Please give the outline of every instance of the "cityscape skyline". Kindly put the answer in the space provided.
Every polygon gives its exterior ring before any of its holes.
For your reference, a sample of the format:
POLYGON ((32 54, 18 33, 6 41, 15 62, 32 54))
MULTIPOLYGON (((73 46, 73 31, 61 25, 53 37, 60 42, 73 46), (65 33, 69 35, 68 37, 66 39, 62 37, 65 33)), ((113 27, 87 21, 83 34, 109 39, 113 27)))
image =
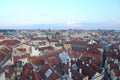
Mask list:
MULTIPOLYGON (((21 29, 21 26, 27 26, 22 28, 29 29, 39 28, 42 29, 38 24, 40 25, 43 24, 47 24, 46 28, 61 29, 77 28, 78 29, 111 29, 120 30, 119 25, 120 27, 120 10, 119 12, 120 4, 119 6, 120 2, 119 0, 96 0, 98 1, 93 0, 89 1, 90 0, 71 0, 67 1, 62 0, 58 1, 54 0, 32 0, 22 0, 18 1, 14 0, 1 0, 0 3, 0 29, 21 29), (61 27, 59 28, 57 27, 61 25, 61 27), (50 26, 48 25, 49 23, 50 25, 50 26), (30 26, 32 27, 27 27, 30 26), (51 25, 52 23, 52 27, 51 25), (37 28, 36 26, 37 25, 37 28)), ((43 27, 44 29, 44 26, 43 27)))

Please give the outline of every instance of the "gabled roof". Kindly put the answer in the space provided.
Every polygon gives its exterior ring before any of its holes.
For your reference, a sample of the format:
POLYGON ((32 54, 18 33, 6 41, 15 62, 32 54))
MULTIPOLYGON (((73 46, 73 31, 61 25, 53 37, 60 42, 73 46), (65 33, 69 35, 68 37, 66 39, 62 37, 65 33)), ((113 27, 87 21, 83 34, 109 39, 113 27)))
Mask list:
POLYGON ((41 72, 39 72, 41 77, 45 80, 55 80, 61 77, 61 76, 51 65, 47 64, 39 71, 41 72))
POLYGON ((62 44, 55 44, 56 47, 62 46, 62 44))
POLYGON ((32 77, 33 75, 32 80, 41 80, 39 75, 36 73, 38 72, 32 71, 32 77))
POLYGON ((33 40, 47 40, 47 37, 35 37, 37 38, 34 37, 30 39, 33 40))
POLYGON ((25 64, 25 66, 23 68, 23 72, 21 76, 21 80, 27 80, 28 75, 31 73, 32 66, 29 64, 25 64))
POLYGON ((47 62, 52 65, 57 64, 61 63, 60 62, 60 59, 58 55, 52 57, 49 57, 47 60, 46 58, 46 62, 47 62))
POLYGON ((68 73, 68 69, 70 69, 70 72, 73 74, 71 76, 73 80, 83 80, 83 79, 85 76, 81 74, 77 71, 65 64, 61 64, 61 63, 58 65, 56 66, 61 69, 64 73, 68 73))
POLYGON ((58 42, 58 40, 56 39, 53 39, 49 40, 49 42, 58 42))
MULTIPOLYGON (((87 64, 84 63, 84 64, 80 60, 78 60, 77 65, 78 67, 82 69, 82 73, 84 76, 89 76, 92 77, 97 72, 89 66, 87 66, 87 64)), ((88 65, 89 65, 89 64, 88 65)))
POLYGON ((9 47, 5 45, 0 45, 0 66, 1 66, 12 56, 10 56, 12 51, 11 47, 9 47))
POLYGON ((20 59, 29 58, 30 58, 30 54, 24 54, 26 55, 19 56, 15 56, 11 57, 12 60, 12 57, 14 62, 15 62, 20 59))
POLYGON ((45 54, 45 58, 51 57, 59 54, 64 51, 61 49, 60 50, 50 51, 46 52, 45 54))
POLYGON ((4 67, 5 71, 5 77, 7 78, 11 78, 14 72, 14 66, 13 65, 11 66, 6 66, 4 67))
POLYGON ((48 46, 44 47, 38 48, 39 51, 48 50, 53 50, 55 49, 51 46, 48 46))
POLYGON ((88 50, 89 53, 97 54, 101 54, 101 52, 95 47, 90 47, 88 50))
POLYGON ((111 57, 111 58, 120 60, 120 53, 119 55, 120 52, 117 54, 110 52, 106 54, 106 57, 111 57))
POLYGON ((94 44, 90 44, 89 47, 99 48, 103 48, 103 46, 99 44, 95 43, 94 44))
POLYGON ((73 40, 75 41, 66 41, 65 44, 77 44, 86 45, 87 47, 88 43, 87 41, 79 41, 73 40))
POLYGON ((5 39, 5 36, 4 35, 0 35, 0 39, 5 39))
POLYGON ((118 68, 117 64, 111 63, 110 64, 110 69, 118 69, 118 68))
POLYGON ((7 39, 0 42, 1 45, 10 45, 11 46, 21 43, 21 41, 17 39, 7 39))
POLYGON ((71 44, 79 44, 84 45, 88 45, 88 42, 86 41, 71 41, 71 44))

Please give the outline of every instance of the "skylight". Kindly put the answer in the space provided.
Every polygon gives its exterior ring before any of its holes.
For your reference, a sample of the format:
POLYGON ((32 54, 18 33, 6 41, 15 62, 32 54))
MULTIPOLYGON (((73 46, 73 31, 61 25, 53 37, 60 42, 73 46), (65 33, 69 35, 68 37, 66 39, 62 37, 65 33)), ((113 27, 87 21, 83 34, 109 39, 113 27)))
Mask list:
POLYGON ((52 73, 52 70, 50 69, 48 69, 46 73, 45 72, 45 76, 48 78, 52 73))

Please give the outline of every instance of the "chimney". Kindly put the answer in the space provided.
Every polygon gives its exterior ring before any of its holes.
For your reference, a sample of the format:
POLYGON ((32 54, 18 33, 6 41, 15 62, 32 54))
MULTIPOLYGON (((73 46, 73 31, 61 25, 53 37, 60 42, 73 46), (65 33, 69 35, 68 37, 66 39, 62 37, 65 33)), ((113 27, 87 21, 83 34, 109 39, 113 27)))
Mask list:
POLYGON ((77 58, 75 58, 75 59, 77 63, 77 58))
POLYGON ((91 58, 89 61, 90 65, 92 62, 91 58))
POLYGON ((120 69, 120 64, 119 66, 119 71, 120 69))
POLYGON ((73 61, 75 61, 75 58, 72 58, 73 61))
POLYGON ((69 67, 68 72, 70 79, 72 76, 72 74, 69 67))
POLYGON ((86 66, 89 66, 89 64, 86 64, 86 66))
POLYGON ((79 73, 82 74, 82 70, 83 69, 79 68, 79 73))
POLYGON ((14 57, 12 55, 12 61, 14 64, 14 57))
POLYGON ((84 64, 84 62, 81 63, 84 64))
POLYGON ((69 61, 69 67, 71 67, 71 61, 69 61))

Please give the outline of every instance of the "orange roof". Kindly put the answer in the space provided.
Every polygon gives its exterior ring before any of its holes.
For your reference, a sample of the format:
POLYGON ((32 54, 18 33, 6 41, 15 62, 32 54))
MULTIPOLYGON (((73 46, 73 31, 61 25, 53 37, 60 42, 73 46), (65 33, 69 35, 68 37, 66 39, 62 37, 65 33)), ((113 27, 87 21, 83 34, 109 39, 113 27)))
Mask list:
POLYGON ((3 44, 12 46, 20 43, 20 41, 16 39, 7 39, 0 42, 1 46, 3 44))
POLYGON ((55 49, 51 46, 48 46, 44 47, 38 48, 39 51, 46 50, 53 50, 55 49))
POLYGON ((39 71, 41 72, 39 72, 41 77, 45 80, 55 80, 61 77, 61 76, 51 65, 47 64, 39 71), (46 74, 49 69, 50 73, 50 74, 46 76, 46 74))
POLYGON ((32 71, 33 76, 32 79, 33 80, 41 80, 39 75, 34 71, 32 71))
POLYGON ((7 78, 11 78, 14 72, 14 66, 6 66, 4 67, 5 71, 5 77, 7 78))
POLYGON ((23 68, 23 72, 21 76, 21 80, 26 80, 31 71, 32 68, 30 64, 25 64, 25 66, 23 68))
MULTIPOLYGON (((24 54, 26 55, 18 56, 13 56, 13 61, 15 62, 20 59, 28 58, 29 59, 30 58, 30 54, 24 54)), ((12 57, 11 58, 12 60, 12 57)))

